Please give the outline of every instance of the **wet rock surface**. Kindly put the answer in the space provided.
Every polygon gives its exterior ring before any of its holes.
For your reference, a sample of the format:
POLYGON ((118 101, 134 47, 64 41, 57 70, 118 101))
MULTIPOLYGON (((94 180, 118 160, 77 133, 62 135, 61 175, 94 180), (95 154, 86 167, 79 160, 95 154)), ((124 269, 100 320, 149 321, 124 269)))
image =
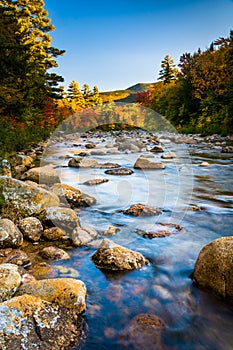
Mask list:
POLYGON ((70 257, 68 253, 62 249, 52 246, 51 246, 43 248, 40 252, 40 255, 44 258, 50 260, 65 260, 70 259, 70 257))
POLYGON ((15 293, 19 287, 21 283, 21 276, 18 270, 17 266, 9 263, 10 264, 1 264, 0 267, 0 281, 1 279, 0 288, 0 302, 4 301, 12 297, 15 293))
POLYGON ((151 160, 142 156, 138 158, 135 163, 134 166, 135 169, 155 169, 153 170, 160 169, 165 169, 165 164, 161 162, 159 162, 155 160, 151 160))
POLYGON ((18 226, 23 235, 23 237, 31 241, 35 242, 40 240, 43 230, 43 226, 39 219, 38 219, 35 217, 28 217, 19 221, 18 226))
POLYGON ((105 173, 110 175, 114 175, 121 176, 130 175, 134 173, 131 169, 125 168, 120 168, 116 169, 106 170, 105 173))
POLYGON ((131 270, 139 268, 148 263, 147 259, 143 257, 143 255, 139 253, 126 248, 116 244, 110 240, 104 239, 96 252, 92 257, 93 262, 98 268, 110 270, 131 270))
POLYGON ((36 167, 29 170, 21 176, 21 180, 28 180, 33 181, 37 183, 46 184, 52 184, 56 183, 60 181, 59 177, 55 169, 52 168, 47 166, 43 166, 45 167, 36 167))
POLYGON ((123 213, 127 215, 138 216, 151 216, 158 215, 162 213, 162 210, 155 208, 151 206, 139 203, 132 205, 131 207, 127 209, 122 211, 123 213))
POLYGON ((11 220, 7 219, 0 219, 0 248, 8 248, 10 247, 15 248, 20 247, 23 243, 23 236, 19 229, 18 228, 11 220))

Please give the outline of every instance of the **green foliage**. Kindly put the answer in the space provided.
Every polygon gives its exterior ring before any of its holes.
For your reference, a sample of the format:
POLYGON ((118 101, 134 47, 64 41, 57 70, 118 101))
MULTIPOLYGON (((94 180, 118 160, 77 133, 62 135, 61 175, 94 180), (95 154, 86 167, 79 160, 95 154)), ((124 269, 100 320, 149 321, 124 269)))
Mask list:
POLYGON ((229 38, 221 38, 212 43, 208 49, 202 53, 200 49, 193 54, 186 53, 181 56, 179 65, 180 69, 177 80, 169 79, 169 75, 165 68, 169 66, 168 60, 162 62, 163 71, 161 71, 161 77, 164 83, 157 83, 152 91, 150 107, 166 117, 172 123, 182 132, 187 132, 207 134, 215 133, 224 134, 233 134, 233 31, 231 31, 229 38))

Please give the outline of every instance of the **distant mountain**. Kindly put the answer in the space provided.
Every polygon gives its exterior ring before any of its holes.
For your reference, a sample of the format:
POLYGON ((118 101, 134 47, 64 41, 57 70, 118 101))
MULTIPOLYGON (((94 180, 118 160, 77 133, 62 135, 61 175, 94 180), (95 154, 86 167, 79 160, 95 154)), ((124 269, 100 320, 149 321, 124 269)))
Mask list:
POLYGON ((100 94, 103 100, 103 102, 107 102, 110 100, 116 102, 123 102, 132 103, 136 102, 137 97, 137 93, 139 93, 147 91, 154 87, 155 83, 138 83, 124 90, 109 91, 105 92, 101 92, 100 94))

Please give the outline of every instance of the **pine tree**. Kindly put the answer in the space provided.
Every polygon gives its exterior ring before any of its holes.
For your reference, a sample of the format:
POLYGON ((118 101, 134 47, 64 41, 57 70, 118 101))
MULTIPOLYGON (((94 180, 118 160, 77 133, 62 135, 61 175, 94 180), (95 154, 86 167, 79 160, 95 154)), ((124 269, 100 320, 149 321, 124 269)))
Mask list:
POLYGON ((86 108, 85 107, 86 105, 84 97, 79 87, 79 85, 74 79, 70 84, 68 88, 67 95, 67 97, 69 101, 73 106, 80 107, 80 109, 86 108))
POLYGON ((166 55, 164 59, 162 60, 161 64, 161 68, 162 68, 159 73, 159 78, 157 79, 161 80, 166 84, 170 83, 172 80, 176 80, 177 79, 178 71, 175 64, 173 59, 170 55, 166 55))
POLYGON ((52 47, 49 32, 55 29, 52 24, 47 12, 44 8, 44 1, 40 0, 2 0, 0 10, 1 40, 1 66, 4 73, 2 76, 0 94, 1 100, 0 107, 3 113, 16 118, 26 118, 26 123, 38 111, 43 109, 45 98, 52 97, 59 98, 61 90, 58 85, 64 79, 53 73, 47 73, 48 69, 57 67, 56 57, 63 54, 65 52, 52 47), (8 96, 14 96, 11 100, 8 96))

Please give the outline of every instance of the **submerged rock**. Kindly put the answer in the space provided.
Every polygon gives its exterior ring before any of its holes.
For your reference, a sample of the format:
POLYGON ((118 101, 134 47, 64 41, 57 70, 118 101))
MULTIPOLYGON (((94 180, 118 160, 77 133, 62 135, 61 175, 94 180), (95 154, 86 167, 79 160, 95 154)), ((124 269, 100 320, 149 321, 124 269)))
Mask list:
POLYGON ((129 349, 139 350, 143 349, 164 350, 166 349, 165 345, 163 344, 162 335, 163 332, 166 327, 166 323, 162 319, 155 315, 151 314, 139 314, 134 317, 126 327, 120 334, 120 342, 123 349, 129 349))
POLYGON ((161 162, 153 161, 145 157, 142 156, 138 158, 135 163, 134 166, 135 169, 165 169, 165 164, 161 162))
POLYGON ((99 268, 110 270, 131 270, 139 268, 148 263, 147 259, 141 254, 116 244, 112 240, 104 239, 96 252, 92 257, 94 264, 99 268))
POLYGON ((143 204, 139 203, 132 205, 131 207, 125 210, 123 210, 123 213, 128 215, 137 216, 152 216, 161 214, 162 212, 161 210, 148 205, 143 204))
POLYGON ((23 234, 24 238, 25 238, 31 241, 35 242, 40 240, 43 231, 43 227, 42 224, 39 219, 38 219, 35 217, 28 217, 19 221, 18 226, 20 230, 23 234))
POLYGON ((4 350, 14 349, 21 350, 25 349, 30 350, 51 350, 72 349, 77 347, 85 341, 86 337, 86 323, 81 315, 77 315, 71 310, 63 308, 34 296, 28 295, 22 295, 0 304, 0 316, 1 320, 0 337, 1 349, 4 350))
POLYGON ((102 234, 105 236, 112 236, 116 234, 116 233, 120 231, 121 230, 117 227, 115 226, 111 226, 111 224, 102 234))
POLYGON ((22 234, 17 227, 11 220, 7 219, 0 219, 0 248, 10 248, 8 247, 15 248, 20 247, 23 243, 23 236, 22 234))
POLYGON ((223 237, 215 240, 211 242, 204 246, 200 252, 194 268, 194 272, 193 277, 196 284, 201 287, 209 289, 218 294, 224 297, 233 299, 233 236, 228 237, 223 237))

